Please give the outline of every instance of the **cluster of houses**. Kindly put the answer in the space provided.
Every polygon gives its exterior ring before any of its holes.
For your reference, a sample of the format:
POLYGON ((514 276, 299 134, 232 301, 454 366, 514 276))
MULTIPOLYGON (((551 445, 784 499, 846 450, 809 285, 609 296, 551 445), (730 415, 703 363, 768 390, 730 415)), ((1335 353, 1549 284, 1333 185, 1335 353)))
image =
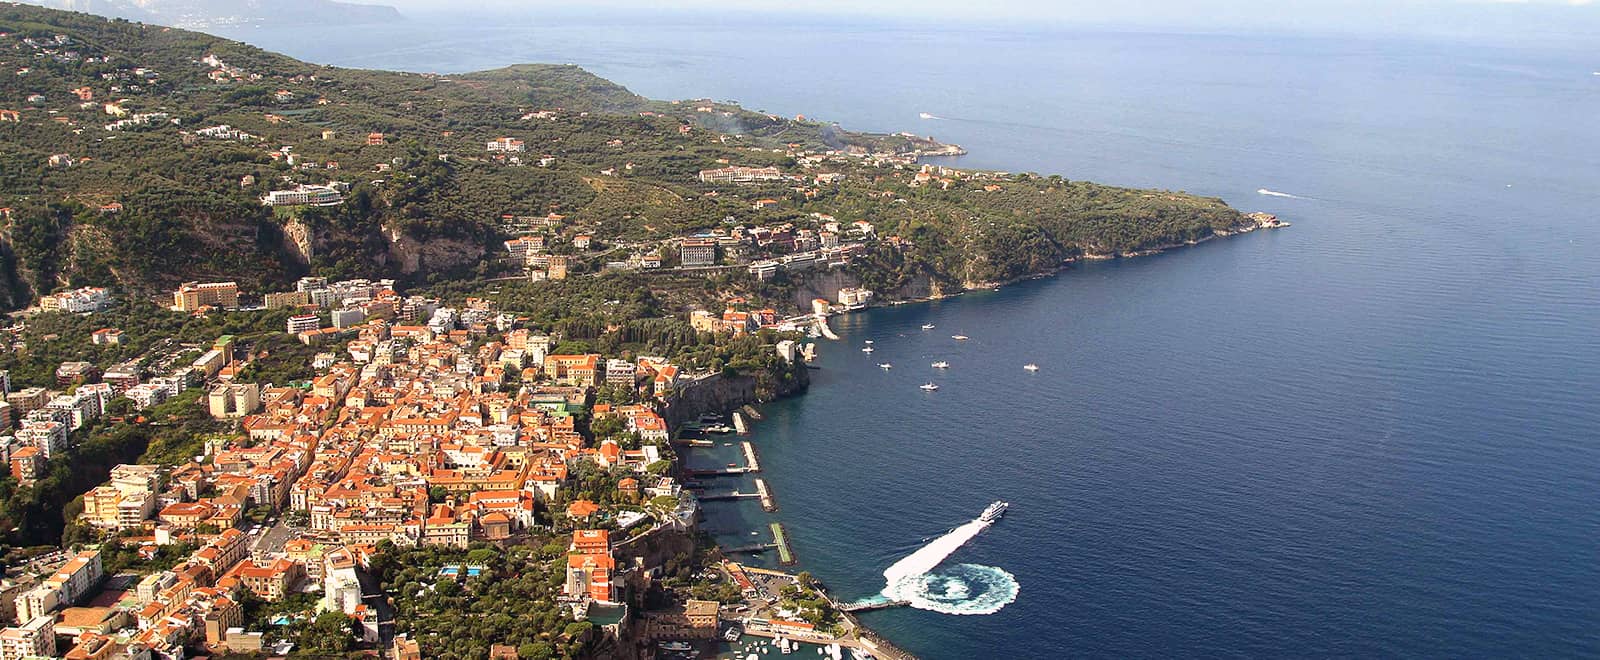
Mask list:
POLYGON ((110 292, 102 287, 85 287, 77 289, 50 294, 41 297, 38 304, 41 309, 47 311, 61 311, 71 313, 90 313, 104 310, 113 303, 113 298, 110 292))
MULTIPOLYGON (((342 355, 318 355, 320 374, 305 388, 236 383, 216 377, 234 349, 228 337, 183 374, 213 383, 204 402, 214 417, 236 421, 236 433, 207 444, 206 456, 177 466, 118 465, 106 482, 85 493, 81 522, 138 544, 142 555, 179 542, 199 548, 171 570, 151 574, 131 590, 95 607, 98 624, 72 635, 79 648, 113 647, 134 657, 171 658, 202 639, 212 650, 261 651, 261 634, 241 630, 240 594, 246 590, 267 601, 282 599, 317 584, 324 609, 348 613, 376 640, 376 612, 359 576, 378 542, 463 548, 474 540, 509 540, 538 526, 540 510, 570 516, 580 531, 573 536, 563 601, 581 613, 615 605, 617 567, 608 533, 586 525, 605 509, 566 493, 570 473, 584 463, 629 475, 616 482, 616 501, 643 505, 668 496, 675 504, 655 512, 659 525, 686 526, 693 522, 693 501, 673 478, 661 475, 668 425, 652 404, 586 406, 600 385, 638 388, 645 399, 670 393, 687 379, 663 358, 609 359, 597 354, 551 354, 552 338, 522 327, 475 299, 463 310, 437 309, 426 325, 394 325, 378 317, 356 325, 342 355), (257 530, 243 531, 249 511, 297 517, 299 529, 282 546, 258 544, 257 530), (587 440, 575 422, 586 411, 596 420, 615 419, 642 442, 626 450, 615 439, 587 440)), ((39 387, 12 394, 0 412, 26 408, 16 440, 1 440, 12 457, 58 447, 68 434, 103 409, 106 399, 135 390, 101 381, 53 397, 39 387)), ((86 619, 77 604, 91 597, 100 578, 98 553, 87 553, 69 565, 71 577, 32 587, 17 626, 3 634, 40 643, 29 652, 51 654, 66 622, 86 619)), ((300 288, 308 303, 339 301, 363 285, 310 281, 300 288)), ((62 372, 62 377, 92 378, 91 365, 62 372)), ((626 526, 649 518, 639 511, 626 526)))

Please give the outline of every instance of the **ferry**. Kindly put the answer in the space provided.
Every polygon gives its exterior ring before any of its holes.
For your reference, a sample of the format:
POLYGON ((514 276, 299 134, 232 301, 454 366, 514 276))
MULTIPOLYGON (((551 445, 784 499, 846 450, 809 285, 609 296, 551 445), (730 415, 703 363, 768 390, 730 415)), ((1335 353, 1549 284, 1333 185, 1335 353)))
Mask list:
POLYGON ((877 366, 884 370, 888 370, 892 368, 892 363, 881 363, 877 366))
POLYGON ((1030 372, 1035 372, 1039 370, 1038 364, 1031 363, 1024 365, 1024 369, 1030 372))
POLYGON ((939 389, 939 386, 931 382, 919 386, 921 390, 928 391, 935 391, 939 389))
POLYGON ((921 327, 922 330, 930 330, 936 327, 932 322, 927 324, 923 324, 921 327))
POLYGON ((938 369, 948 369, 950 366, 948 362, 944 361, 938 361, 931 364, 932 367, 938 369))
POLYGON ((959 335, 952 335, 952 340, 963 341, 968 340, 969 336, 957 334, 959 335))
POLYGON ((1007 502, 1003 501, 996 501, 985 509, 980 516, 980 520, 991 523, 1000 518, 1009 506, 1007 502))

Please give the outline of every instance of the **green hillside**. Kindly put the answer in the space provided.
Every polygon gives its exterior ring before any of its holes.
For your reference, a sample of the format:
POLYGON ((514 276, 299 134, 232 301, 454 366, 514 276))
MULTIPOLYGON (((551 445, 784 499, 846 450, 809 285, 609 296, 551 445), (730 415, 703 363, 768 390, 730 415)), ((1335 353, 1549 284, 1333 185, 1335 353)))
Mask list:
MULTIPOLYGON (((500 217, 562 215, 560 224, 543 229, 557 246, 582 233, 604 244, 636 245, 733 225, 803 224, 819 213, 875 224, 878 235, 904 238, 892 253, 876 248, 853 266, 861 280, 890 285, 920 276, 949 289, 1046 271, 1077 255, 1141 250, 1249 226, 1252 222, 1217 199, 1103 186, 1054 177, 942 174, 918 185, 915 165, 882 157, 937 145, 923 139, 853 133, 823 122, 775 117, 713 102, 648 100, 571 65, 525 65, 456 76, 342 69, 306 63, 236 42, 193 32, 21 5, 0 5, 0 110, 12 111, 0 125, 0 261, 0 308, 22 308, 42 294, 69 286, 106 285, 133 292, 156 292, 188 279, 232 279, 251 291, 279 288, 306 274, 396 277, 415 285, 520 273, 520 265, 506 265, 499 243, 512 235, 500 217), (352 184, 343 205, 270 209, 258 201, 270 190, 333 181, 352 184), (726 165, 777 166, 792 180, 759 186, 706 185, 696 173, 726 165), (485 151, 486 141, 512 136, 527 145, 519 166, 485 151), (224 124, 250 137, 206 137, 196 131, 224 124), (108 131, 107 125, 142 117, 149 121, 108 131), (823 184, 814 179, 820 172, 842 176, 823 184), (758 210, 751 203, 764 198, 779 202, 758 210), (849 158, 817 156, 826 150, 852 154, 849 158)), ((580 258, 579 273, 619 255, 597 253, 580 258)))

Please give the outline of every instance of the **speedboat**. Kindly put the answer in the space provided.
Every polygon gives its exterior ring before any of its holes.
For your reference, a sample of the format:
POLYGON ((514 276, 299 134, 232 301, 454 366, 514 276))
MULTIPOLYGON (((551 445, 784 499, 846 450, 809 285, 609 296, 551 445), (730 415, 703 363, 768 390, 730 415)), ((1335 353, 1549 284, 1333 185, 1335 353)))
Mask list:
POLYGON ((931 382, 919 386, 921 390, 928 391, 935 391, 939 389, 939 386, 931 382))
POLYGON ((936 327, 932 322, 927 324, 923 324, 921 327, 922 330, 930 330, 936 327))
POLYGON ((983 522, 993 522, 1002 516, 1009 506, 1007 502, 1003 501, 995 501, 984 510, 980 517, 983 522))
POLYGON ((938 369, 948 369, 950 366, 948 362, 944 361, 938 361, 931 364, 932 367, 938 369))
POLYGON ((866 346, 861 349, 862 352, 867 353, 871 353, 875 350, 870 346, 866 346))
POLYGON ((864 341, 865 344, 869 345, 874 344, 874 340, 869 339, 864 341))
POLYGON ((1031 363, 1024 365, 1024 369, 1030 372, 1035 372, 1039 370, 1038 364, 1031 363))
POLYGON ((881 369, 888 370, 892 368, 892 363, 881 363, 878 365, 881 369))
POLYGON ((958 335, 952 335, 952 340, 963 341, 967 340, 970 338, 965 335, 956 334, 958 335))

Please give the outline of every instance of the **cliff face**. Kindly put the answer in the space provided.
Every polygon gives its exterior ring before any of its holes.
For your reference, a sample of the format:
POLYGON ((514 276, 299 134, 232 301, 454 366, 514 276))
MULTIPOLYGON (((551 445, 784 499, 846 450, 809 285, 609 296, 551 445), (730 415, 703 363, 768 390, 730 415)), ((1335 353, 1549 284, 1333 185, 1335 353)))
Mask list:
MULTIPOLYGON (((840 269, 830 269, 812 272, 796 283, 793 295, 792 302, 797 309, 809 310, 813 299, 820 298, 834 302, 838 300, 838 293, 841 289, 862 286, 862 280, 853 274, 840 269)), ((887 291, 876 291, 877 295, 888 300, 897 300, 927 298, 940 293, 937 283, 924 275, 917 275, 901 286, 887 291)))
POLYGON ((741 375, 733 377, 714 375, 681 387, 667 402, 664 415, 669 427, 676 428, 684 422, 691 421, 706 413, 724 414, 746 404, 760 403, 801 393, 809 387, 809 370, 799 361, 791 364, 786 374, 741 375))

